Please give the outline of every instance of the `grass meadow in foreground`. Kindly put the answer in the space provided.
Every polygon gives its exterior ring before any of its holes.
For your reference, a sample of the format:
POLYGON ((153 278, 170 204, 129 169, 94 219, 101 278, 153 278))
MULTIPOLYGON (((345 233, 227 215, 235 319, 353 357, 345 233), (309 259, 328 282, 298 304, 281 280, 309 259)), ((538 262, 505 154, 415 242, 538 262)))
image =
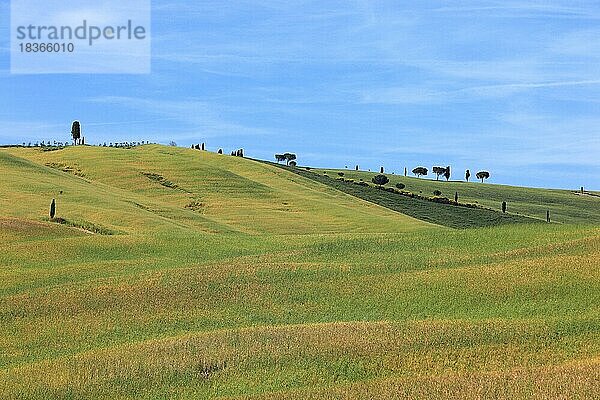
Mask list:
POLYGON ((70 149, 43 153, 19 149, 0 151, 0 171, 9 179, 0 192, 0 399, 128 399, 277 398, 597 398, 600 394, 600 228, 591 225, 525 224, 458 230, 428 224, 357 199, 284 170, 238 158, 156 146, 133 149, 70 149), (117 231, 115 235, 101 235, 44 220, 49 196, 57 196, 60 216, 117 231), (56 163, 71 166, 79 175, 56 168, 56 163))
POLYGON ((503 376, 530 375, 523 390, 545 372, 575 374, 586 391, 595 377, 586 373, 600 353, 600 282, 597 261, 600 254, 599 230, 557 227, 553 229, 524 226, 461 231, 423 232, 419 234, 271 236, 247 246, 244 253, 235 253, 239 238, 221 238, 218 246, 200 237, 180 236, 156 240, 152 253, 144 254, 147 243, 88 235, 42 240, 50 250, 66 248, 74 239, 86 247, 96 241, 92 251, 72 254, 67 262, 57 263, 50 252, 25 265, 21 252, 36 242, 30 236, 3 247, 2 270, 0 381, 4 382, 1 398, 205 398, 296 390, 327 399, 330 389, 337 393, 385 390, 374 382, 383 378, 389 387, 414 390, 423 385, 423 396, 451 382, 446 390, 505 382, 503 376), (197 252, 197 259, 188 253, 191 247, 197 252))

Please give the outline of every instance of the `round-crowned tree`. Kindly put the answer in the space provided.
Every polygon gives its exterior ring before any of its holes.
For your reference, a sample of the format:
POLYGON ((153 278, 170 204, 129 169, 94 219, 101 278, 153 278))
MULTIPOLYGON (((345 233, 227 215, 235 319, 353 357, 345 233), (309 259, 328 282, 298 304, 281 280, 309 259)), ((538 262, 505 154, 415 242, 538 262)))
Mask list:
POLYGON ((428 173, 428 169, 424 167, 416 167, 416 168, 412 170, 412 173, 418 177, 422 176, 426 176, 428 173))
POLYGON ((293 161, 297 159, 297 158, 296 154, 292 153, 286 153, 282 156, 284 156, 284 160, 285 160, 287 165, 289 165, 291 161, 293 161))
POLYGON ((382 174, 378 174, 380 175, 377 175, 372 178, 372 182, 380 186, 387 184, 389 182, 389 178, 386 176, 382 174))
POLYGON ((477 179, 480 179, 482 182, 483 184, 484 180, 489 179, 490 175, 490 173, 486 171, 478 171, 476 175, 477 179))
POLYGON ((438 166, 434 166, 432 169, 433 173, 435 173, 436 177, 436 181, 437 179, 438 181, 440 176, 445 174, 446 169, 443 167, 438 166))

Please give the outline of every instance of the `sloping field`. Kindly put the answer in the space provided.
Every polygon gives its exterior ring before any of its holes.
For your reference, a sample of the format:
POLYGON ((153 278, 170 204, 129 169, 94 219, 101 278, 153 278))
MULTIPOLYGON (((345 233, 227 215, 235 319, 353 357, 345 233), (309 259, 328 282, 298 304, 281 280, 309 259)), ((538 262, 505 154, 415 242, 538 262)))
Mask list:
POLYGON ((0 171, 6 179, 0 187, 0 399, 196 399, 222 397, 237 398, 595 398, 599 397, 600 309, 600 228, 594 225, 522 224, 474 229, 453 230, 418 221, 277 168, 242 159, 182 149, 152 146, 131 149, 77 148, 48 152, 20 149, 0 152, 0 171), (73 227, 44 221, 51 197, 57 199, 58 216, 72 223, 73 227))
MULTIPOLYGON (((546 211, 550 211, 551 220, 555 222, 575 224, 600 224, 600 198, 589 194, 581 195, 576 191, 580 188, 575 184, 574 190, 552 190, 489 184, 480 182, 473 176, 470 183, 458 181, 452 181, 446 182, 441 176, 439 181, 431 179, 399 176, 386 173, 390 181, 386 186, 393 187, 398 183, 406 185, 405 191, 432 197, 434 191, 439 190, 446 198, 453 199, 458 191, 460 202, 474 203, 500 211, 503 200, 508 203, 508 212, 546 221, 546 211)), ((376 173, 363 171, 326 169, 315 169, 311 171, 321 175, 325 173, 331 178, 338 178, 338 172, 344 173, 344 178, 370 182, 376 173)), ((456 179, 463 178, 464 171, 455 171, 456 179)))
POLYGON ((325 173, 314 172, 301 168, 296 168, 270 163, 270 164, 331 187, 339 191, 418 219, 438 225, 458 229, 475 228, 524 223, 529 224, 542 222, 541 220, 513 213, 504 213, 500 210, 496 210, 471 203, 459 202, 450 202, 442 203, 434 200, 445 199, 404 191, 400 191, 393 187, 387 186, 380 186, 342 177, 333 178, 325 173))
POLYGON ((7 175, 7 184, 2 189, 1 206, 12 216, 36 218, 46 214, 52 198, 57 198, 60 216, 69 219, 81 219, 117 230, 132 232, 150 229, 159 230, 165 227, 220 232, 268 233, 377 232, 394 232, 422 227, 426 225, 420 222, 366 202, 361 202, 349 196, 284 171, 240 158, 178 148, 159 146, 144 146, 130 149, 84 147, 42 152, 35 149, 14 149, 0 152, 0 170, 7 175))

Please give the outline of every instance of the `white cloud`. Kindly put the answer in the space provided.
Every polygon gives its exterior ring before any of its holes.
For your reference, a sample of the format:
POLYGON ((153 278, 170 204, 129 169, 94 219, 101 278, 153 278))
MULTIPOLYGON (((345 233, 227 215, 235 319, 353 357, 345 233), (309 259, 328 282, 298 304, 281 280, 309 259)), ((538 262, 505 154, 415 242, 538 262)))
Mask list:
MULTIPOLYGON (((194 134, 197 138, 197 132, 201 132, 203 137, 242 136, 267 135, 274 134, 271 130, 264 128, 249 126, 229 121, 222 117, 209 103, 197 100, 177 101, 130 97, 112 96, 104 96, 87 99, 91 102, 108 104, 116 106, 124 106, 146 114, 159 115, 186 125, 188 134, 194 134)), ((174 137, 181 138, 185 133, 173 132, 174 137)))
POLYGON ((545 2, 535 0, 529 1, 480 1, 478 4, 472 1, 467 2, 463 1, 455 1, 453 5, 436 8, 432 11, 443 13, 467 15, 476 15, 483 18, 498 17, 521 18, 542 17, 565 18, 596 19, 600 18, 600 15, 594 2, 586 4, 585 2, 567 2, 563 1, 545 2))
POLYGON ((422 87, 397 87, 369 90, 365 91, 362 95, 362 102, 373 104, 438 104, 452 102, 467 102, 478 101, 482 99, 493 99, 505 97, 528 90, 541 89, 546 89, 577 86, 593 86, 600 85, 600 80, 586 80, 582 81, 531 82, 491 85, 475 86, 452 90, 437 90, 432 88, 422 87))

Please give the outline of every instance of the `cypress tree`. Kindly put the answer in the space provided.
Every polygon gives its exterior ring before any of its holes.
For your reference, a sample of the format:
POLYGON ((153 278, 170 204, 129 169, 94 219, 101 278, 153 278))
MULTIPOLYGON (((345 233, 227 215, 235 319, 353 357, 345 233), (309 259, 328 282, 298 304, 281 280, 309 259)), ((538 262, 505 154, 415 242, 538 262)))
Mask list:
POLYGON ((74 143, 77 144, 81 136, 81 126, 79 121, 73 121, 72 126, 71 133, 74 143))
POLYGON ((52 199, 51 205, 50 208, 50 218, 53 219, 54 219, 56 211, 56 204, 55 199, 52 199))

